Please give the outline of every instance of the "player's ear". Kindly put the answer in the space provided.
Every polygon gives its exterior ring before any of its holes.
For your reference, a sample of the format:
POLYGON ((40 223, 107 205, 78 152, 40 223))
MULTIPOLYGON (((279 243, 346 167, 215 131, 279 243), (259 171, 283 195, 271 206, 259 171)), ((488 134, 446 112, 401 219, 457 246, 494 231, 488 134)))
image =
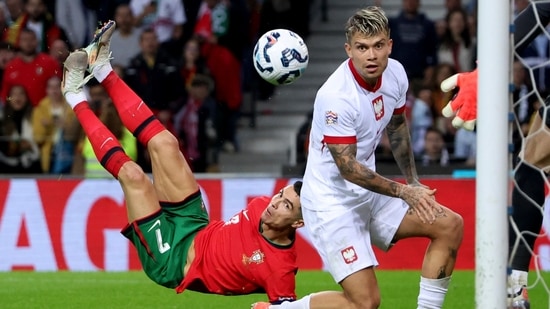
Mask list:
POLYGON ((299 219, 293 223, 292 226, 293 228, 297 229, 303 227, 304 225, 305 224, 303 219, 299 219))
POLYGON ((347 41, 344 45, 345 50, 348 57, 351 58, 352 58, 351 47, 351 46, 347 41))

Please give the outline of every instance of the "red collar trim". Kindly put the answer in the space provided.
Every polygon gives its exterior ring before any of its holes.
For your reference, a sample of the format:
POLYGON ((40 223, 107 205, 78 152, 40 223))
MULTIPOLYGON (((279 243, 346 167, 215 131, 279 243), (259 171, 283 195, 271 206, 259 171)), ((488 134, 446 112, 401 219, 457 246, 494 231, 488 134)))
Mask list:
POLYGON ((354 77, 354 78, 361 87, 371 92, 375 92, 381 87, 382 79, 383 78, 379 77, 374 87, 370 86, 361 76, 357 71, 353 65, 351 59, 348 60, 348 65, 354 77))

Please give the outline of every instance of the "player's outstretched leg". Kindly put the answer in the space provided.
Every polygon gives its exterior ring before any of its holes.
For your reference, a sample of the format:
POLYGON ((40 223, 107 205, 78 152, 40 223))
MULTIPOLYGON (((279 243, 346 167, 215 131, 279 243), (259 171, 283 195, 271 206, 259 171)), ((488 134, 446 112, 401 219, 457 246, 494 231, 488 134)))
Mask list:
POLYGON ((116 138, 97 117, 88 105, 86 97, 82 89, 84 78, 84 74, 87 67, 87 55, 85 51, 79 50, 70 54, 66 60, 64 65, 62 87, 62 91, 67 101, 73 109, 92 145, 95 154, 99 161, 106 169, 110 173, 116 178, 118 178, 118 173, 123 164, 131 160, 124 152, 119 142, 116 138))
POLYGON ((140 143, 146 146, 151 157, 154 184, 159 200, 169 202, 180 202, 198 190, 198 186, 190 168, 179 149, 179 142, 159 121, 144 102, 113 70, 110 62, 111 54, 109 49, 111 37, 115 29, 115 23, 111 21, 97 32, 98 36, 86 50, 92 51, 96 54, 89 58, 89 70, 93 75, 104 87, 112 99, 115 106, 123 123, 136 137, 140 143))
POLYGON ((77 50, 69 55, 65 62, 64 67, 62 86, 62 91, 67 101, 71 105, 86 134, 99 161, 106 170, 119 180, 125 195, 129 222, 148 216, 160 209, 154 189, 149 179, 142 169, 125 154, 119 141, 97 117, 88 104, 82 88, 84 82, 84 76, 88 63, 86 50, 77 50))
POLYGON ((115 29, 116 25, 114 21, 108 21, 103 27, 96 31, 97 35, 89 46, 85 50, 89 53, 93 53, 88 55, 88 69, 93 75, 104 87, 112 99, 124 125, 129 129, 145 147, 151 138, 165 129, 163 125, 156 119, 151 111, 138 95, 131 89, 124 82, 113 70, 110 61, 111 57, 111 53, 109 49, 111 37, 115 29))

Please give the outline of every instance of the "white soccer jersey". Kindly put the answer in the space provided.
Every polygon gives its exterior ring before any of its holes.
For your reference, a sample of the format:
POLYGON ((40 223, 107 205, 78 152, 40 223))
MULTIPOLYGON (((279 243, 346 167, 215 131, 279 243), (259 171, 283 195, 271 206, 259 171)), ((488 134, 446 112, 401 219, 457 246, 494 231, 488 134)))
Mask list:
POLYGON ((388 65, 382 76, 375 87, 369 87, 352 65, 352 61, 348 59, 339 66, 318 91, 315 99, 313 119, 310 135, 309 151, 301 195, 306 202, 301 206, 314 210, 324 210, 328 208, 341 207, 345 208, 360 203, 367 202, 373 198, 373 193, 344 179, 341 175, 326 144, 357 144, 357 160, 371 169, 375 171, 375 151, 385 128, 393 114, 398 114, 404 112, 408 81, 404 68, 400 63, 393 59, 389 59, 388 65))

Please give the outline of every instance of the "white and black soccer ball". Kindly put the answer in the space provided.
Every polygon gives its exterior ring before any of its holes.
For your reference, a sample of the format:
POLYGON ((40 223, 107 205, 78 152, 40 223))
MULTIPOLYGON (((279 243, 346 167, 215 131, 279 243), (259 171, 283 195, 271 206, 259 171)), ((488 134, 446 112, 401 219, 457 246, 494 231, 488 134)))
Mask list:
POLYGON ((255 69, 262 78, 272 84, 277 85, 289 84, 301 77, 307 67, 309 59, 308 50, 306 45, 302 38, 297 34, 287 29, 275 29, 267 32, 259 38, 253 52, 253 60, 255 69))

